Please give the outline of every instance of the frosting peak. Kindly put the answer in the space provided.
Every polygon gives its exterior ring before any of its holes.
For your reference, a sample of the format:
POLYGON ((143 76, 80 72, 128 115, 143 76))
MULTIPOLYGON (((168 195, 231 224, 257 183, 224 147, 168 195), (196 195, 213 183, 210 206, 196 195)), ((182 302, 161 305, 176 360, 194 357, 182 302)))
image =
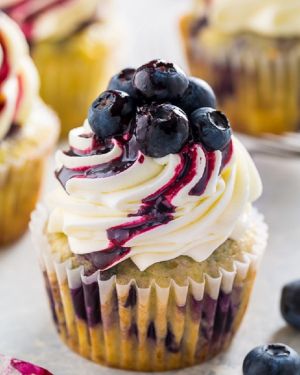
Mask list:
MULTIPOLYGON (((300 36, 300 25, 299 20, 300 4, 298 0, 290 0, 286 1, 282 0, 213 0, 205 2, 208 7, 210 16, 210 20, 214 26, 221 31, 227 33, 235 33, 248 31, 269 36, 287 37, 300 36)), ((203 8, 205 1, 201 0, 203 8)))
POLYGON ((38 76, 32 61, 29 56, 28 48, 24 37, 16 24, 6 16, 0 12, 0 142, 7 134, 13 125, 22 126, 26 123, 34 102, 38 96, 38 76))

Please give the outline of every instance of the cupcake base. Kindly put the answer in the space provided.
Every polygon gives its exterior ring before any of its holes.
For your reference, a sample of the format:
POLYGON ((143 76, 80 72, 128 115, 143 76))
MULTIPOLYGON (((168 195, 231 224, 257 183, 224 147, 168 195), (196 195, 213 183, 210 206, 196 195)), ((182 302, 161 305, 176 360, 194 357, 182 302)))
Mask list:
POLYGON ((58 133, 58 121, 54 114, 47 109, 40 104, 24 129, 20 130, 20 134, 14 138, 3 141, 0 147, 0 246, 6 245, 18 239, 26 231, 30 218, 30 214, 34 209, 39 196, 42 183, 44 168, 49 154, 57 139, 58 133))
POLYGON ((250 271, 241 285, 234 287, 230 293, 220 292, 217 298, 213 298, 205 291, 202 300, 196 300, 190 292, 183 305, 178 305, 172 295, 176 294, 174 287, 163 291, 156 284, 144 297, 142 292, 135 286, 127 286, 127 291, 120 292, 120 285, 110 285, 109 296, 104 302, 98 300, 100 307, 96 307, 96 301, 90 309, 98 309, 102 320, 92 325, 78 306, 86 304, 85 300, 98 293, 98 284, 83 284, 79 287, 73 289, 69 287, 68 282, 61 282, 55 274, 44 273, 45 281, 48 286, 48 293, 51 303, 53 316, 57 330, 61 338, 71 349, 84 357, 102 365, 129 370, 142 371, 164 371, 192 366, 205 362, 228 348, 240 324, 247 306, 255 277, 255 271, 250 271), (153 303, 156 307, 152 321, 149 317, 148 308, 153 303), (131 303, 130 299, 132 295, 137 295, 139 302, 131 303), (170 294, 168 303, 164 303, 162 298, 170 294))
POLYGON ((266 244, 266 227, 260 215, 255 214, 255 222, 247 237, 239 243, 229 240, 206 261, 200 264, 187 257, 180 257, 171 261, 152 266, 143 273, 135 274, 135 265, 128 259, 120 269, 94 273, 86 275, 85 266, 69 256, 65 237, 59 235, 53 240, 43 234, 47 219, 47 213, 40 208, 32 217, 31 230, 40 258, 53 317, 58 332, 63 341, 73 350, 88 359, 107 366, 136 371, 162 371, 182 368, 199 364, 213 357, 227 348, 239 326, 246 310, 253 285, 259 260, 266 244))
POLYGON ((201 28, 193 35, 193 25, 195 25, 195 18, 192 14, 182 17, 180 25, 186 57, 192 75, 200 77, 210 83, 215 91, 219 101, 219 106, 228 116, 235 130, 253 135, 262 135, 266 133, 274 133, 279 134, 298 130, 300 126, 299 95, 299 70, 300 62, 299 58, 300 46, 298 39, 270 38, 244 34, 227 37, 219 34, 209 26, 208 21, 204 22, 201 28))

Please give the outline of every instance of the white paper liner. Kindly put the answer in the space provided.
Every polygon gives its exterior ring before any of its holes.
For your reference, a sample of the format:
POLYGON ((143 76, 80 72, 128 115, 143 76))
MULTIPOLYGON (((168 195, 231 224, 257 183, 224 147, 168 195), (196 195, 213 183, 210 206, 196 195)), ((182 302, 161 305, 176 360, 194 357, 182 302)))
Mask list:
MULTIPOLYGON (((205 354, 197 356, 196 351, 198 339, 197 329, 194 333, 186 321, 186 310, 188 298, 192 297, 197 304, 205 306, 208 297, 211 301, 217 301, 221 293, 230 296, 236 286, 242 290, 250 271, 255 274, 258 264, 266 246, 267 238, 267 228, 262 216, 255 209, 252 213, 253 217, 252 224, 255 229, 255 240, 251 253, 244 253, 239 261, 234 261, 232 272, 220 267, 218 278, 205 274, 203 282, 198 282, 188 277, 186 285, 178 285, 173 279, 167 287, 162 287, 153 280, 148 288, 141 288, 137 286, 136 281, 132 280, 126 284, 117 283, 116 275, 105 281, 100 279, 100 270, 90 276, 84 276, 83 267, 72 269, 69 261, 62 263, 56 262, 50 254, 49 246, 44 232, 48 216, 47 212, 43 206, 38 206, 37 210, 33 213, 30 228, 43 270, 47 272, 48 276, 56 279, 61 289, 68 284, 68 289, 75 290, 83 286, 98 282, 104 337, 104 358, 93 358, 93 344, 90 353, 83 353, 83 349, 74 349, 97 361, 118 367, 132 369, 132 364, 124 362, 126 352, 121 355, 123 362, 119 363, 112 353, 109 334, 106 338, 105 333, 112 324, 113 306, 116 297, 118 306, 120 336, 114 336, 122 340, 123 335, 128 336, 134 322, 139 327, 138 339, 139 343, 146 342, 147 334, 147 322, 154 319, 155 323, 157 350, 162 351, 161 358, 165 358, 166 350, 161 343, 168 341, 169 325, 176 324, 176 332, 172 333, 172 345, 170 350, 176 352, 177 348, 174 343, 187 342, 194 348, 189 361, 187 356, 188 365, 192 365, 210 357, 209 351, 205 354), (135 311, 141 312, 134 318, 126 304, 130 297, 130 293, 132 286, 136 292, 135 311), (155 296, 156 313, 150 318, 151 310, 149 305, 153 303, 153 292, 155 296)), ((162 370, 183 367, 182 362, 171 362, 167 365, 163 363, 152 363, 152 370, 162 370)), ((147 370, 148 368, 136 361, 135 370, 147 370)), ((211 339, 214 333, 212 327, 206 321, 208 333, 211 339)), ((218 340, 219 350, 225 342, 221 336, 218 340)), ((67 309, 64 300, 62 292, 62 301, 63 309, 67 309)), ((217 302, 214 309, 214 314, 217 314, 217 302)), ((199 330, 200 315, 196 326, 199 330)), ((85 305, 86 311, 90 307, 85 305)))

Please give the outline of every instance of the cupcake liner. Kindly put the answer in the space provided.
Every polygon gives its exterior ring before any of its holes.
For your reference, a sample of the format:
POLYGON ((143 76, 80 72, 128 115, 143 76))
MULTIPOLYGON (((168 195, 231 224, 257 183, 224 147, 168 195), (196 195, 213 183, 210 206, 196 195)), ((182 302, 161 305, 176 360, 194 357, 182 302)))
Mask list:
POLYGON ((243 253, 239 261, 232 262, 232 271, 220 268, 217 278, 206 273, 202 283, 188 278, 185 285, 178 285, 173 279, 167 287, 162 287, 153 280, 148 288, 141 288, 133 278, 128 284, 120 284, 114 276, 107 280, 102 280, 100 271, 85 277, 82 267, 73 268, 69 261, 58 263, 50 253, 49 245, 44 232, 48 216, 47 211, 40 205, 33 215, 30 226, 35 246, 37 250, 46 283, 55 323, 60 336, 68 346, 85 357, 99 363, 113 367, 141 371, 161 371, 175 369, 198 364, 212 357, 226 348, 230 343, 240 323, 246 309, 260 259, 266 245, 267 231, 262 216, 255 212, 253 218, 257 231, 252 253, 243 253))
POLYGON ((51 150, 58 136, 58 130, 57 119, 52 113, 43 110, 40 114, 49 116, 53 121, 43 125, 28 125, 27 129, 23 131, 20 139, 10 141, 17 144, 9 146, 5 140, 1 145, 3 153, 9 154, 4 163, 0 164, 0 246, 5 245, 17 239, 26 231, 30 218, 30 214, 34 209, 39 196, 42 182, 45 165, 51 150), (21 155, 18 149, 18 155, 13 155, 13 149, 19 148, 24 151, 21 155), (34 140, 38 137, 38 141, 34 140), (31 132, 35 133, 32 136, 31 132))
POLYGON ((40 74, 41 78, 41 96, 58 114, 62 122, 61 136, 65 137, 72 128, 83 122, 86 117, 88 109, 92 101, 105 89, 114 70, 115 59, 117 61, 116 52, 116 30, 114 23, 110 24, 100 22, 91 26, 84 31, 61 42, 53 41, 48 41, 42 42, 34 46, 32 52, 32 56, 40 74))
POLYGON ((224 112, 229 116, 233 125, 237 130, 251 134, 272 133, 282 133, 299 129, 300 123, 299 97, 300 93, 300 43, 298 39, 269 38, 256 35, 236 35, 224 42, 220 48, 212 47, 205 42, 201 40, 201 30, 198 37, 191 35, 191 26, 195 19, 189 15, 181 19, 181 31, 188 64, 193 75, 198 76, 208 81, 214 88, 219 99, 219 103, 224 112))

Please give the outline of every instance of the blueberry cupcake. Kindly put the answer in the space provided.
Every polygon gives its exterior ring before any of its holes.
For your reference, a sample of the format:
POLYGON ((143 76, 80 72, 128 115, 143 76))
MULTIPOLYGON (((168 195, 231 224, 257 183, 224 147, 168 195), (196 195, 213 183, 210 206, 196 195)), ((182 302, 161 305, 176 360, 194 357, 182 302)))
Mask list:
POLYGON ((22 29, 31 47, 31 54, 41 76, 41 95, 45 102, 55 109, 61 120, 62 124, 61 135, 65 136, 74 125, 80 123, 84 120, 87 109, 90 103, 98 93, 106 87, 114 61, 116 38, 117 32, 109 10, 112 0, 103 1, 99 0, 49 0, 45 1, 25 0, 1 0, 0 6, 4 12, 17 21, 22 29))
POLYGON ((16 24, 0 11, 0 245, 6 244, 18 238, 27 228, 31 212, 35 206, 40 188, 45 161, 57 138, 59 129, 57 117, 39 100, 38 94, 39 80, 34 66, 29 56, 26 42, 24 37, 16 24))
POLYGON ((300 118, 299 102, 300 98, 299 70, 300 64, 300 30, 298 16, 300 9, 300 3, 296 0, 287 1, 277 0, 262 1, 258 0, 195 0, 195 4, 192 12, 182 18, 181 27, 187 58, 192 74, 203 77, 212 85, 218 96, 220 106, 228 115, 237 130, 254 135, 261 135, 265 133, 281 133, 299 130, 300 118))
POLYGON ((13 358, 8 357, 1 354, 0 355, 0 374, 5 375, 52 375, 50 372, 38 366, 25 361, 23 361, 13 358))
POLYGON ((215 96, 208 83, 188 76, 172 62, 154 60, 136 69, 125 69, 112 78, 108 87, 90 106, 88 118, 81 127, 73 129, 69 135, 69 148, 57 154, 57 190, 49 196, 48 208, 40 206, 32 217, 31 228, 35 244, 39 252, 54 320, 60 336, 69 347, 93 361, 113 367, 141 371, 171 370, 197 364, 207 360, 228 347, 243 317, 255 277, 258 263, 266 244, 266 227, 262 217, 251 205, 261 194, 261 181, 252 160, 240 142, 232 136, 229 122, 223 113, 215 109, 215 96))

